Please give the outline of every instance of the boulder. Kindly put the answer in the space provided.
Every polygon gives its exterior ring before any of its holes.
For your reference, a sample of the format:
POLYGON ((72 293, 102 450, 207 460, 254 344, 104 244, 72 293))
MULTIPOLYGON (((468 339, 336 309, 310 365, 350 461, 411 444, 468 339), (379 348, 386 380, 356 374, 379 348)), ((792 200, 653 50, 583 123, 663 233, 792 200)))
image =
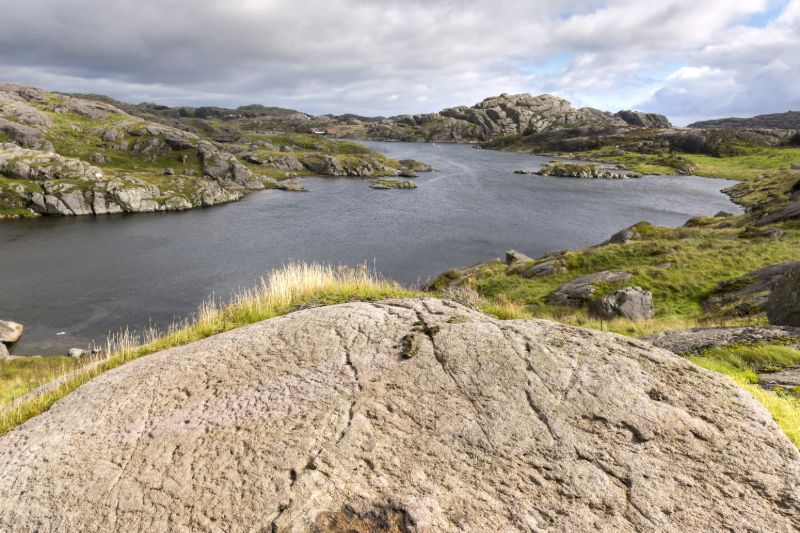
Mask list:
POLYGON ((86 354, 86 351, 82 349, 75 348, 71 348, 68 352, 69 356, 75 359, 79 359, 83 358, 86 354))
POLYGON ((0 320, 0 343, 8 344, 12 344, 18 341, 22 335, 24 330, 23 325, 9 321, 0 320))
POLYGON ((9 359, 10 358, 10 354, 6 345, 0 342, 0 361, 4 361, 9 359))
POLYGON ((800 201, 800 180, 794 183, 789 192, 790 195, 789 200, 791 202, 796 202, 800 201))
POLYGON ((589 314, 597 318, 608 320, 623 318, 634 321, 642 321, 652 319, 654 314, 652 293, 639 287, 626 287, 605 295, 591 302, 589 306, 589 314))
POLYGON ((604 244, 625 244, 633 240, 637 240, 641 238, 641 235, 637 229, 637 226, 644 224, 650 224, 643 221, 621 230, 610 237, 604 244))
POLYGON ((766 311, 770 324, 781 326, 785 326, 800 327, 800 266, 795 266, 787 271, 775 282, 773 286, 766 304, 766 311))
POLYGON ((739 344, 746 345, 784 341, 800 341, 800 328, 769 326, 747 326, 745 327, 725 327, 697 328, 682 330, 672 330, 641 337, 641 340, 647 341, 658 347, 680 354, 696 354, 708 349, 739 344))
POLYGON ((510 266, 516 263, 525 262, 533 262, 534 260, 528 256, 522 253, 512 249, 506 252, 505 259, 506 264, 510 266))
POLYGON ((585 305, 591 300, 599 285, 604 285, 618 283, 630 280, 633 277, 628 272, 622 271, 602 271, 585 275, 568 282, 562 285, 548 297, 548 302, 552 305, 571 306, 580 307, 585 305))
POLYGON ((343 176, 347 174, 339 160, 332 156, 317 154, 310 154, 302 157, 301 162, 303 166, 310 171, 316 174, 326 176, 343 176))
POLYGON ((566 265, 562 260, 555 258, 541 262, 522 272, 522 277, 529 279, 538 277, 542 277, 565 272, 568 270, 566 265))
POLYGON ((100 375, 0 439, 0 493, 0 529, 7 531, 415 531, 790 531, 800 529, 800 453, 761 406, 726 378, 699 368, 676 355, 635 340, 542 321, 499 321, 452 302, 431 299, 349 304, 307 309, 138 359, 100 375))

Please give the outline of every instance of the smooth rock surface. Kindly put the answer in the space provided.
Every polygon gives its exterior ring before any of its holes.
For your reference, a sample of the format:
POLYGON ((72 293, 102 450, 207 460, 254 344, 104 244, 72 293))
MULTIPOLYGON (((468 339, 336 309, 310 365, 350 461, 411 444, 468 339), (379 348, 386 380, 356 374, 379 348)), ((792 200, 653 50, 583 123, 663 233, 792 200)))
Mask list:
POLYGON ((502 531, 788 531, 800 528, 800 454, 757 402, 726 379, 706 371, 673 354, 632 339, 540 321, 499 321, 451 302, 430 299, 352 304, 305 310, 139 359, 96 378, 27 423, 0 438, 0 529, 7 531, 327 531, 502 531))
POLYGON ((800 266, 797 266, 785 272, 779 279, 775 281, 766 304, 766 311, 770 324, 781 326, 785 326, 800 327, 800 266))
POLYGON ((745 327, 724 327, 698 328, 683 330, 672 330, 642 337, 641 340, 647 341, 658 347, 680 354, 697 353, 706 349, 737 344, 754 344, 774 342, 780 340, 800 339, 800 328, 769 326, 747 326, 745 327))

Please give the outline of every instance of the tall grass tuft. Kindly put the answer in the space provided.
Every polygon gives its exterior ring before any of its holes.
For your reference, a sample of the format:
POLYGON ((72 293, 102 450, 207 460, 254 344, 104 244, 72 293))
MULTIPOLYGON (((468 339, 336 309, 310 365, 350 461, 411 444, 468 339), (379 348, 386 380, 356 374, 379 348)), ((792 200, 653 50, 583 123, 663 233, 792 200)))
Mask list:
POLYGON ((227 302, 217 303, 212 298, 202 304, 194 316, 172 324, 165 332, 150 326, 140 333, 126 329, 108 336, 105 358, 78 370, 74 369, 52 379, 41 389, 16 400, 0 410, 0 435, 47 409, 57 401, 95 377, 131 360, 169 348, 182 345, 239 327, 282 315, 300 308, 349 302, 420 296, 417 292, 404 288, 397 283, 386 279, 365 264, 356 268, 296 262, 275 270, 253 287, 240 290, 227 302))

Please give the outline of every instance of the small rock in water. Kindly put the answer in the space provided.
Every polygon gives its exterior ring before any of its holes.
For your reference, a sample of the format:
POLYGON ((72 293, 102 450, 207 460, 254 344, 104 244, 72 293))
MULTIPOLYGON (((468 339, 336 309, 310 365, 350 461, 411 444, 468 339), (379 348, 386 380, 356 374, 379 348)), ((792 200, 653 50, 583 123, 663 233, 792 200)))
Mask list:
POLYGON ((68 353, 70 357, 77 359, 84 357, 86 353, 85 350, 80 349, 76 348, 71 348, 68 353))
POLYGON ((533 171, 526 169, 518 169, 513 171, 516 174, 521 174, 525 175, 529 174, 533 174, 533 171))

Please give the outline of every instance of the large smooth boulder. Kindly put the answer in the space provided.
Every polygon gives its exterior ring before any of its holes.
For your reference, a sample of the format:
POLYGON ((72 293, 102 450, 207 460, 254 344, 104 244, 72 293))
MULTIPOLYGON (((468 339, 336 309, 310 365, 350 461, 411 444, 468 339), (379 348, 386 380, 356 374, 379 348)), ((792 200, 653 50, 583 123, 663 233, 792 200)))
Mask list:
POLYGON ((800 266, 796 266, 783 274, 774 284, 771 292, 766 304, 766 311, 770 324, 781 326, 787 326, 800 327, 800 266))
POLYGON ((12 344, 18 341, 22 336, 24 329, 23 325, 9 321, 0 320, 0 343, 8 344, 12 344))
POLYGON ((800 528, 800 453, 757 402, 726 378, 699 368, 673 354, 632 339, 540 321, 500 321, 451 302, 429 299, 350 304, 304 310, 136 360, 98 377, 0 439, 0 528, 6 531, 330 531, 712 531, 725 530, 788 531, 800 528))
POLYGON ((605 295, 591 302, 589 308, 589 315, 605 320, 612 320, 618 318, 623 318, 634 321, 642 321, 652 319, 654 313, 652 293, 639 287, 626 287, 605 295))

